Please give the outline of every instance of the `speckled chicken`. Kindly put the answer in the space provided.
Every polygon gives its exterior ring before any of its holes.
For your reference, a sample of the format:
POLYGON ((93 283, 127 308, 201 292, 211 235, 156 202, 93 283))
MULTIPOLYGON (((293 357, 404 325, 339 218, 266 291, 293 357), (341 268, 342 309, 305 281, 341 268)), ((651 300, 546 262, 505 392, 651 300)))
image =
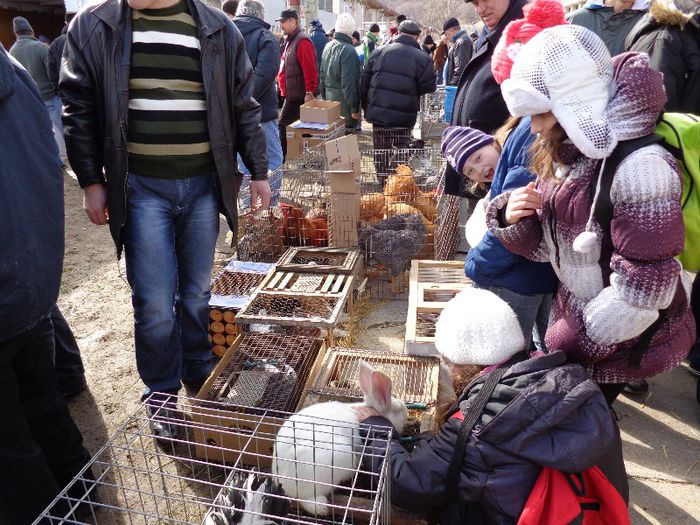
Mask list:
POLYGON ((376 261, 389 269, 391 274, 392 291, 396 291, 396 278, 405 271, 413 258, 420 253, 423 248, 426 238, 426 229, 420 214, 400 214, 385 219, 372 226, 361 229, 359 238, 360 244, 367 254, 371 254, 376 261))

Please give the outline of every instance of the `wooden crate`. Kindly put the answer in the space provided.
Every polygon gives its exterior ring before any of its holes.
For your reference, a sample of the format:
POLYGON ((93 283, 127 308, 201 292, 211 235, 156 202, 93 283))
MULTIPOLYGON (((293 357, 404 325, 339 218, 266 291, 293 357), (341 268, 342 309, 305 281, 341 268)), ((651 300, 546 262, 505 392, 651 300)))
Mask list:
POLYGON ((239 311, 248 300, 253 292, 262 282, 268 272, 274 268, 274 264, 231 261, 211 282, 211 296, 209 304, 209 338, 214 354, 221 357, 242 331, 240 325, 236 324, 236 316, 239 311))
MULTIPOLYGON (((242 334, 227 351, 201 389, 190 409, 190 415, 197 424, 194 430, 195 449, 197 456, 203 459, 222 462, 238 462, 259 467, 271 465, 275 436, 288 411, 297 411, 303 406, 305 399, 305 385, 315 380, 326 353, 326 346, 323 340, 308 337, 277 334, 242 334), (235 404, 224 404, 218 396, 227 388, 231 389, 240 378, 240 373, 255 359, 278 363, 283 361, 298 374, 298 381, 291 392, 281 395, 277 392, 266 401, 262 395, 257 407, 246 407, 235 404), (296 351, 290 352, 289 345, 296 346, 296 351)), ((243 388, 240 393, 247 395, 248 388, 243 388)))
POLYGON ((438 355, 435 346, 435 325, 439 316, 446 303, 462 290, 471 286, 471 281, 464 275, 464 263, 460 261, 441 261, 413 260, 411 264, 408 306, 404 352, 409 355, 438 355))
POLYGON ((361 251, 357 248, 327 248, 305 247, 295 247, 287 250, 279 260, 277 264, 277 270, 320 273, 329 272, 357 275, 361 268, 361 251))
POLYGON ((363 360, 392 379, 392 395, 406 402, 411 410, 420 410, 422 414, 420 432, 435 430, 435 407, 438 395, 439 379, 439 358, 430 356, 409 356, 386 352, 373 352, 365 350, 335 347, 329 349, 314 382, 309 382, 305 405, 328 401, 358 402, 364 398, 359 386, 359 361, 363 360))

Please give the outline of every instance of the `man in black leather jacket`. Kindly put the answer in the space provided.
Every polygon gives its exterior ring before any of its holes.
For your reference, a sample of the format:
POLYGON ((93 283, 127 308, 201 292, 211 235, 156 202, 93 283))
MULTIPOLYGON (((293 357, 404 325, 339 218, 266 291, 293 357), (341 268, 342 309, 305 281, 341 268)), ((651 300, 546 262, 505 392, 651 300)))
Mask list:
MULTIPOLYGON (((210 276, 221 211, 226 217, 233 233, 237 231, 237 203, 236 155, 239 150, 252 175, 251 198, 254 204, 260 196, 264 208, 269 204, 268 164, 265 139, 260 123, 260 105, 253 99, 254 77, 241 34, 225 14, 196 0, 106 0, 79 12, 69 29, 59 83, 69 160, 85 193, 84 208, 93 224, 109 224, 119 257, 125 249, 128 280, 131 284, 134 309, 137 366, 148 393, 176 394, 182 382, 195 388, 205 380, 212 366, 207 324, 210 276)), ((172 430, 163 425, 153 430, 165 436, 172 430)))

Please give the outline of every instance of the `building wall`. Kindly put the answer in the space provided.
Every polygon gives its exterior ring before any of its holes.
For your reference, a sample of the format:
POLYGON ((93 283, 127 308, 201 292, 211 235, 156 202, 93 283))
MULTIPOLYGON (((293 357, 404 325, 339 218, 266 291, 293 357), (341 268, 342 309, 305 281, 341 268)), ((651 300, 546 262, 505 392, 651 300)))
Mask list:
POLYGON ((44 35, 52 40, 61 33, 64 23, 64 15, 49 14, 34 12, 21 12, 16 10, 0 8, 0 41, 5 49, 9 50, 12 45, 15 41, 15 37, 12 28, 12 21, 15 16, 24 16, 32 26, 35 32, 36 36, 44 35))

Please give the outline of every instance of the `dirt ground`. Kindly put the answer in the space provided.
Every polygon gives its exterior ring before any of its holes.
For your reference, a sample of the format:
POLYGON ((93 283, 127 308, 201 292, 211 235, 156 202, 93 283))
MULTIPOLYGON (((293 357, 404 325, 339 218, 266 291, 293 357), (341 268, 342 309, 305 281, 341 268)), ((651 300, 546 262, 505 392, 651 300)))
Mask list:
MULTIPOLYGON (((142 384, 135 368, 132 307, 123 261, 117 264, 114 246, 107 228, 91 225, 82 209, 82 192, 74 179, 67 175, 65 181, 66 231, 66 252, 59 305, 74 333, 82 351, 89 389, 70 403, 70 408, 91 453, 95 453, 138 407, 142 384)), ((685 370, 679 369, 653 379, 651 395, 641 399, 622 398, 616 407, 619 414, 631 491, 631 515, 634 524, 692 524, 700 522, 700 411, 693 398, 694 381, 685 370)), ((406 307, 405 301, 390 301, 373 311, 364 324, 358 346, 398 350, 402 348, 406 307)), ((223 241, 226 230, 222 222, 222 232, 216 255, 215 273, 231 256, 232 252, 223 241)))

